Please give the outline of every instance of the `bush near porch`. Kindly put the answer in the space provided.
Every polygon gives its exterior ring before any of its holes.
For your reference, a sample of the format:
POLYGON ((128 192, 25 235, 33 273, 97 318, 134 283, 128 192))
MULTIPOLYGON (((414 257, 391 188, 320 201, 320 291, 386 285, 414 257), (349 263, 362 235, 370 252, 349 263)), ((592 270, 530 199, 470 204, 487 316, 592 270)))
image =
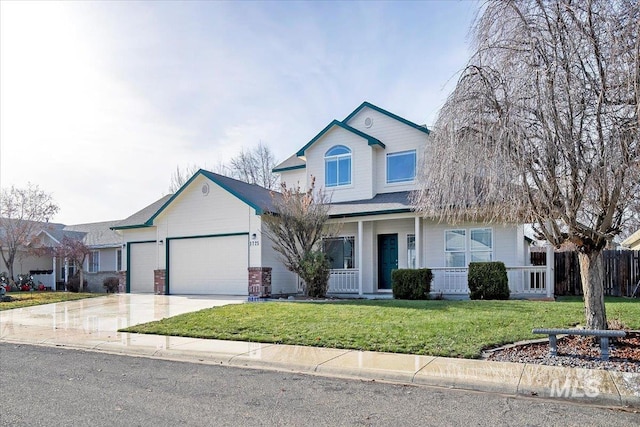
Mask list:
MULTIPOLYGON (((313 346, 451 357, 479 358, 483 350, 504 344, 540 337, 530 334, 534 327, 567 328, 580 324, 584 318, 582 301, 575 298, 556 302, 528 301, 436 301, 362 300, 331 302, 270 302, 223 306, 182 315, 128 328, 121 331, 202 338, 313 346)), ((640 299, 607 298, 607 312, 609 320, 617 319, 630 329, 640 329, 640 299)))
POLYGON ((396 269, 391 272, 392 288, 394 299, 421 300, 425 300, 429 299, 429 294, 433 277, 431 269, 396 269))

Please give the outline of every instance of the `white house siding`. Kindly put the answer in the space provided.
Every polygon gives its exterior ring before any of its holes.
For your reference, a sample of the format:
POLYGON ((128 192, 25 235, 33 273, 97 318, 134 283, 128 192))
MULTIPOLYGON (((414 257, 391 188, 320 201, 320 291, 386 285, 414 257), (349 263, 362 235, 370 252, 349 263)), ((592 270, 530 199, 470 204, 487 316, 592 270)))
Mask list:
MULTIPOLYGON (((305 168, 299 169, 279 172, 281 181, 281 183, 286 183, 287 187, 291 188, 298 186, 304 189, 307 187, 307 170, 305 168)), ((322 184, 322 187, 324 187, 324 180, 322 184)))
POLYGON ((132 293, 154 293, 154 273, 157 263, 156 258, 158 249, 158 245, 154 242, 134 243, 129 244, 130 255, 129 276, 129 291, 132 293))
POLYGON ((100 261, 99 263, 100 271, 116 271, 116 253, 118 248, 104 248, 99 250, 100 254, 100 261))
POLYGON ((272 248, 272 241, 263 235, 262 239, 260 243, 262 266, 272 268, 272 275, 271 280, 272 288, 271 290, 272 294, 277 295, 292 294, 297 293, 297 276, 293 273, 286 269, 280 258, 278 253, 272 248))
POLYGON ((212 294, 235 295, 247 295, 248 291, 247 281, 248 253, 248 236, 244 235, 237 236, 225 236, 169 240, 169 293, 174 294, 212 294))
POLYGON ((203 235, 212 235, 244 232, 248 234, 250 225, 250 217, 255 215, 255 210, 239 199, 204 176, 200 175, 172 201, 172 203, 153 221, 158 229, 158 239, 164 239, 168 237, 191 237, 203 235), (209 193, 205 195, 202 191, 203 184, 209 185, 209 193))
POLYGON ((418 168, 420 166, 424 152, 425 144, 428 137, 426 133, 420 131, 410 126, 372 109, 366 107, 349 120, 348 124, 357 129, 380 140, 385 144, 386 148, 382 150, 374 150, 374 163, 373 170, 376 171, 374 185, 374 194, 413 190, 416 182, 386 184, 386 160, 387 154, 411 150, 416 150, 418 168), (367 117, 372 118, 372 126, 368 128, 364 127, 364 122, 367 117))
POLYGON ((316 177, 316 187, 324 187, 333 202, 368 199, 373 197, 373 180, 371 172, 373 167, 373 152, 377 149, 368 145, 368 141, 365 139, 337 126, 335 126, 305 151, 306 163, 307 182, 310 182, 310 176, 316 177), (351 179, 351 185, 338 187, 325 187, 325 165, 324 158, 326 151, 336 145, 343 145, 352 150, 351 179))
MULTIPOLYGON (((13 266, 14 274, 17 278, 17 274, 28 274, 32 270, 48 270, 52 269, 52 258, 47 256, 41 257, 34 256, 26 252, 17 251, 13 266)), ((2 261, 0 271, 7 271, 6 267, 2 261)))
MULTIPOLYGON (((508 266, 521 266, 526 264, 522 252, 521 243, 518 239, 518 230, 519 226, 515 225, 472 223, 468 222, 454 225, 433 222, 429 221, 423 226, 425 238, 423 242, 423 246, 426 256, 426 267, 446 267, 445 248, 445 230, 462 229, 467 230, 467 240, 468 238, 468 230, 479 228, 491 228, 493 231, 493 260, 503 262, 508 266)), ((469 260, 467 255, 467 265, 469 260)))

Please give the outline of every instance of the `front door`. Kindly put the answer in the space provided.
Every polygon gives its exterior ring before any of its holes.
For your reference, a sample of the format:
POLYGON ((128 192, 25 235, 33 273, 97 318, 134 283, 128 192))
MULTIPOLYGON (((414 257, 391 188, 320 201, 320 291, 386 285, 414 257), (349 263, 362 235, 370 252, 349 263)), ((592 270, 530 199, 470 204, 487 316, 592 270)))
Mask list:
POLYGON ((392 290, 391 277, 391 271, 398 268, 398 234, 382 234, 378 236, 378 290, 392 290))

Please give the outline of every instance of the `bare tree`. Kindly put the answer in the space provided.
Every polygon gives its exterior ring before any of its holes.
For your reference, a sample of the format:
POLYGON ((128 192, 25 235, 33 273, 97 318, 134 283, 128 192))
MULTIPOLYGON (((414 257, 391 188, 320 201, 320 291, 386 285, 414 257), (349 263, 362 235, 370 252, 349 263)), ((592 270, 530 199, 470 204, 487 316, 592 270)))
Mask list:
MULTIPOLYGON (((271 190, 276 189, 278 182, 278 175, 271 171, 276 166, 275 157, 269 148, 261 142, 257 146, 249 150, 242 149, 239 154, 234 157, 227 163, 220 162, 213 168, 209 169, 205 166, 204 168, 216 173, 234 178, 251 184, 255 184, 271 190)), ((176 166, 176 170, 172 173, 169 189, 170 193, 175 193, 201 168, 194 164, 183 168, 176 166)))
POLYGON ((275 189, 278 182, 278 176, 271 171, 276 165, 275 158, 269 147, 261 142, 252 149, 245 151, 244 149, 236 156, 231 159, 228 165, 230 176, 239 180, 252 184, 256 184, 268 189, 275 189))
POLYGON ((29 183, 26 188, 19 188, 13 187, 2 189, 0 196, 0 254, 12 280, 14 276, 13 264, 19 251, 27 251, 31 242, 35 237, 35 233, 43 228, 43 223, 47 222, 58 212, 59 208, 54 202, 51 195, 43 191, 36 185, 29 183))
POLYGON ((175 170, 172 174, 170 179, 169 192, 174 193, 180 189, 200 168, 200 167, 194 164, 188 166, 183 169, 178 165, 175 170))
POLYGON ((326 294, 328 281, 329 266, 325 256, 321 252, 320 243, 323 237, 329 237, 335 234, 335 228, 327 224, 328 219, 329 201, 324 191, 315 189, 315 179, 312 178, 310 187, 306 192, 299 187, 287 188, 286 184, 282 183, 282 193, 273 193, 274 212, 262 215, 262 223, 266 226, 264 230, 266 236, 272 241, 274 250, 279 253, 281 260, 287 269, 299 275, 306 284, 305 293, 310 296, 321 297, 326 294))
POLYGON ((639 4, 636 0, 605 1, 537 0, 489 1, 474 24, 474 53, 452 93, 439 114, 426 155, 428 165, 424 167, 421 190, 415 194, 414 203, 423 214, 454 222, 464 219, 533 223, 539 235, 555 245, 572 242, 578 247, 587 329, 607 328, 603 291, 604 270, 601 253, 608 240, 619 234, 632 215, 640 190, 640 157, 638 103, 640 81, 639 4))

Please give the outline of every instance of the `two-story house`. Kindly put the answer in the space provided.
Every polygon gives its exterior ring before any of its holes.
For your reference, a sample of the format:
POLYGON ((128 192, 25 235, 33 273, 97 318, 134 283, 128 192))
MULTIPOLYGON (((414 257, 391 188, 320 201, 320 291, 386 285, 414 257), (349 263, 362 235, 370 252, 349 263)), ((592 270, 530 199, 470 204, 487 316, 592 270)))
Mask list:
MULTIPOLYGON (((290 157, 274 169, 286 184, 306 187, 313 176, 331 197, 330 220, 340 223, 339 236, 323 240, 323 248, 331 262, 330 294, 379 295, 391 292, 391 270, 398 268, 431 268, 434 272, 433 294, 467 296, 467 270, 469 262, 499 260, 508 266, 512 295, 546 294, 546 268, 528 266, 528 248, 522 224, 469 223, 447 224, 424 218, 412 210, 409 195, 416 188, 418 167, 429 167, 427 148, 429 129, 368 103, 364 102, 343 120, 334 120, 290 157)), ((262 230, 261 215, 272 208, 272 191, 206 171, 200 170, 173 195, 162 198, 114 227, 122 236, 127 262, 127 289, 131 292, 159 292, 177 294, 224 294, 247 295, 250 279, 270 268, 272 294, 290 294, 298 291, 298 278, 284 268, 262 230)))

